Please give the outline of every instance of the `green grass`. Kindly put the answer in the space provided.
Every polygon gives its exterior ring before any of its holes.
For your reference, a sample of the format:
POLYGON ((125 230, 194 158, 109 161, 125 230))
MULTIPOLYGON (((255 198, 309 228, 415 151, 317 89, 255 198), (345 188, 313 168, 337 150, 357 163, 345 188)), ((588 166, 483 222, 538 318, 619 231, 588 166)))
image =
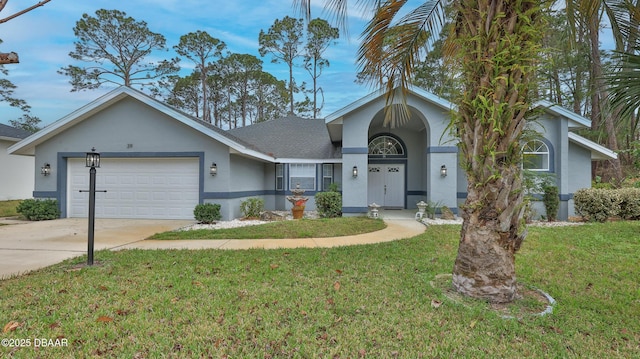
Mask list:
POLYGON ((516 259, 519 281, 549 292, 558 302, 552 315, 505 319, 481 302, 460 303, 447 299, 442 290, 429 284, 439 274, 451 272, 458 244, 459 226, 432 226, 415 238, 379 244, 325 249, 294 249, 229 251, 201 250, 96 252, 97 265, 89 268, 79 265, 86 261, 81 257, 27 275, 0 281, 0 326, 13 321, 21 324, 16 330, 1 334, 2 338, 66 338, 67 348, 0 348, 0 356, 24 358, 193 358, 397 358, 640 358, 640 222, 617 222, 560 228, 530 228, 528 237, 516 259), (443 302, 436 309, 433 300, 443 302))
POLYGON ((341 218, 313 219, 303 219, 292 221, 281 221, 252 226, 213 230, 207 229, 183 231, 170 231, 153 235, 150 239, 165 239, 169 240, 186 239, 258 239, 265 238, 269 239, 284 238, 313 238, 330 237, 360 234, 384 229, 386 225, 382 220, 363 217, 339 217, 341 218))
POLYGON ((10 217, 17 216, 16 208, 18 205, 22 200, 10 200, 6 201, 0 201, 0 217, 10 217))

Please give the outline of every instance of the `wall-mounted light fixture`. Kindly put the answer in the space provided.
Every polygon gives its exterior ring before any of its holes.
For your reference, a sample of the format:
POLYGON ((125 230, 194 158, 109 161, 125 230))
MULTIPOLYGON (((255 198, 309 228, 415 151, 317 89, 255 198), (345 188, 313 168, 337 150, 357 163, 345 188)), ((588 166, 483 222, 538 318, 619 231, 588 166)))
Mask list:
POLYGON ((216 176, 217 174, 217 165, 216 163, 212 163, 210 167, 210 175, 212 176, 216 176))
POLYGON ((51 167, 49 163, 45 163, 43 167, 41 167, 41 174, 46 177, 47 176, 51 174, 51 167))
POLYGON ((446 165, 442 165, 440 171, 441 178, 442 177, 446 177, 447 175, 447 170, 448 172, 446 165))
POLYGON ((353 178, 357 178, 358 176, 358 170, 357 166, 353 166, 352 173, 353 178))

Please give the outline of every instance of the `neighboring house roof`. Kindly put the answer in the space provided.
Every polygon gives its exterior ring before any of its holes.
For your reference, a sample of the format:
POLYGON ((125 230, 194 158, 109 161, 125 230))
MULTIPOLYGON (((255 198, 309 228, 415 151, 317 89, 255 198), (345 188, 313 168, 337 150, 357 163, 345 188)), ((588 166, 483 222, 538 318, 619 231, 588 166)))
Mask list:
POLYGON ((121 86, 64 117, 14 145, 8 148, 8 152, 12 154, 27 155, 34 155, 36 146, 92 116, 102 110, 127 97, 131 97, 184 124, 203 134, 212 138, 228 146, 234 152, 268 161, 273 161, 274 157, 259 151, 255 147, 232 136, 212 125, 196 119, 141 92, 126 86, 121 86))
POLYGON ((617 154, 613 151, 605 147, 572 132, 568 132, 568 137, 570 141, 578 145, 591 151, 591 160, 608 160, 617 158, 617 154))
POLYGON ((319 160, 337 159, 341 157, 339 149, 332 144, 324 121, 316 119, 306 119, 294 116, 289 116, 226 131, 230 134, 242 140, 253 144, 262 151, 276 158, 278 162, 288 162, 303 159, 312 161, 319 160))
POLYGON ((31 135, 31 132, 3 124, 0 124, 0 139, 10 141, 17 142, 31 135))

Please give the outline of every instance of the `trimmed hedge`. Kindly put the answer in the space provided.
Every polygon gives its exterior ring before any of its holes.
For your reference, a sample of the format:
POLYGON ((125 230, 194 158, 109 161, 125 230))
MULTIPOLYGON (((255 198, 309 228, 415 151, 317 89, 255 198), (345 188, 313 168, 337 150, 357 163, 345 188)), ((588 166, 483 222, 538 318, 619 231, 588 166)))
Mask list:
POLYGON ((15 211, 21 214, 26 218, 31 221, 51 220, 59 218, 61 214, 58 205, 57 200, 51 199, 40 200, 36 199, 26 199, 18 204, 15 211))
POLYGON ((543 197, 543 201, 545 208, 548 221, 556 221, 559 207, 559 190, 557 186, 551 185, 544 185, 543 188, 544 192, 543 197))
POLYGON ((573 198, 576 212, 586 220, 591 221, 604 222, 609 218, 617 216, 625 220, 636 220, 640 219, 640 188, 609 189, 593 188, 588 189, 581 189, 576 191, 573 198))
POLYGON ((320 192, 316 193, 315 198, 315 202, 318 213, 320 217, 325 218, 331 218, 340 217, 342 214, 342 195, 338 192, 330 191, 328 192, 320 192))
POLYGON ((618 214, 621 218, 629 220, 640 220, 640 188, 623 188, 617 190, 621 198, 619 214, 618 214))
POLYGON ((211 224, 216 222, 221 219, 220 208, 221 210, 221 204, 206 203, 204 204, 199 204, 195 207, 194 212, 194 216, 197 221, 204 224, 211 224))

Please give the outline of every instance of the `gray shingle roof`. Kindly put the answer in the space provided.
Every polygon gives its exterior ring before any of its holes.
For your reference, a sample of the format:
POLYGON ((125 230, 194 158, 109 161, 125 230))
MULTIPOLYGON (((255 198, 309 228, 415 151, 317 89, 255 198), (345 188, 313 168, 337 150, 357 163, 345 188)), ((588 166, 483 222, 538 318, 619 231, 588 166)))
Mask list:
POLYGON ((9 126, 4 124, 0 124, 0 137, 4 137, 18 139, 23 139, 31 135, 32 133, 28 131, 21 129, 9 126))
POLYGON ((323 159, 330 159, 341 158, 339 148, 332 143, 324 121, 316 119, 306 119, 294 116, 290 116, 268 121, 226 131, 235 137, 252 144, 262 152, 278 158, 323 159))

